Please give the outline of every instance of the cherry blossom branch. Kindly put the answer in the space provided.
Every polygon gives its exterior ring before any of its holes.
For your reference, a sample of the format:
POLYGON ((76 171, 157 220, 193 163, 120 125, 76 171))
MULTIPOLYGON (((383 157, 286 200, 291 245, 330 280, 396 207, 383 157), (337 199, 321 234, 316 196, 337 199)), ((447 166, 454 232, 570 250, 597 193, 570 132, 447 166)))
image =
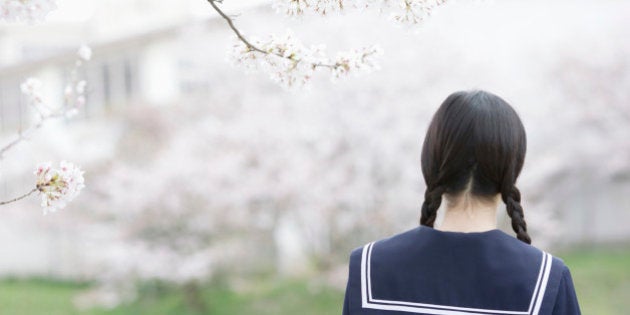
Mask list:
POLYGON ((34 108, 39 115, 39 120, 33 125, 23 131, 19 131, 17 137, 8 143, 0 149, 0 160, 4 159, 6 153, 18 144, 27 139, 27 136, 42 126, 47 120, 64 116, 69 117, 75 115, 80 107, 84 105, 85 101, 85 95, 86 82, 77 78, 77 70, 82 66, 83 62, 91 59, 91 49, 86 46, 81 46, 77 53, 79 57, 72 72, 72 82, 66 86, 64 93, 65 99, 65 105, 59 110, 55 111, 44 103, 40 90, 42 85, 40 81, 34 78, 27 79, 21 86, 22 92, 27 95, 29 105, 34 108))
MULTIPOLYGON (((264 68, 273 80, 288 88, 298 85, 303 86, 309 81, 316 69, 326 69, 330 71, 333 81, 351 74, 368 73, 379 68, 374 58, 382 54, 382 50, 377 46, 365 47, 344 52, 339 52, 334 58, 330 58, 325 55, 323 45, 307 47, 294 38, 290 32, 282 36, 271 35, 267 40, 259 40, 245 37, 235 24, 233 19, 224 12, 220 7, 222 0, 206 0, 212 7, 226 22, 235 35, 237 41, 233 46, 232 57, 236 65, 252 69, 264 68)), ((307 10, 323 15, 336 11, 342 11, 350 7, 357 9, 373 8, 382 12, 391 12, 391 18, 399 24, 416 25, 433 14, 435 8, 444 4, 448 0, 364 0, 348 4, 341 0, 275 0, 272 6, 277 12, 296 17, 304 14, 307 10)))
POLYGON ((345 52, 339 52, 335 58, 326 57, 323 45, 307 47, 294 38, 289 30, 284 36, 271 35, 267 40, 247 39, 234 24, 234 20, 225 13, 219 6, 222 0, 206 0, 212 7, 227 23, 231 30, 235 33, 237 41, 233 47, 232 57, 236 64, 251 69, 262 67, 268 72, 273 80, 288 88, 298 85, 303 85, 309 81, 316 69, 321 68, 330 70, 333 80, 352 73, 370 72, 378 67, 372 58, 382 54, 382 50, 376 46, 366 47, 345 52))
MULTIPOLYGON (((85 104, 85 97, 86 81, 78 79, 78 69, 82 66, 84 61, 90 60, 92 52, 88 46, 82 45, 77 52, 78 58, 71 72, 71 81, 64 89, 64 102, 59 109, 55 109, 45 104, 41 91, 41 82, 35 78, 29 78, 21 84, 20 89, 28 98, 28 103, 39 115, 39 121, 24 131, 19 131, 16 138, 0 149, 0 161, 4 158, 5 154, 19 143, 25 140, 27 135, 40 128, 46 120, 62 116, 70 117, 78 114, 78 109, 85 104)), ((34 173, 37 177, 35 188, 25 194, 9 200, 0 202, 0 206, 21 200, 35 192, 39 192, 41 197, 41 205, 45 214, 65 207, 68 202, 74 199, 85 186, 84 182, 83 171, 78 167, 64 160, 57 169, 52 168, 51 162, 39 163, 34 173)), ((0 0, 0 19, 12 22, 19 21, 26 21, 31 24, 38 21, 43 21, 48 13, 57 8, 55 0, 0 0)))
POLYGON ((52 168, 51 162, 46 162, 38 164, 33 174, 37 176, 36 183, 36 187, 27 193, 18 197, 5 201, 0 201, 0 206, 15 202, 25 198, 35 192, 39 192, 42 197, 41 205, 43 208, 43 213, 53 212, 66 206, 67 202, 73 200, 85 186, 84 183, 83 171, 75 165, 64 160, 60 162, 60 167, 56 169, 52 168))

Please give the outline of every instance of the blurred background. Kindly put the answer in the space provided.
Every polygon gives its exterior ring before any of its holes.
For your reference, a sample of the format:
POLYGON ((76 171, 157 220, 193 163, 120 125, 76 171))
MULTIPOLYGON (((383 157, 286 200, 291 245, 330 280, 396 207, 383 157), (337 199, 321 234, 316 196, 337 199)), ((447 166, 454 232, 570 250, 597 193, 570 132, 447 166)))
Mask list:
MULTIPOLYGON (((34 25, 0 24, 0 139, 5 143, 32 123, 36 116, 26 105, 18 85, 32 75, 44 81, 46 98, 61 101, 78 45, 85 43, 93 49, 93 57, 81 70, 89 85, 86 107, 74 118, 51 121, 0 163, 0 201, 12 198, 33 188, 35 163, 68 159, 85 169, 86 188, 66 209, 43 217, 36 196, 0 208, 0 314, 340 314, 350 251, 367 243, 417 226, 424 188, 420 167, 421 144, 431 116, 446 96, 457 90, 482 88, 504 97, 520 114, 528 134, 528 153, 518 183, 533 244, 564 259, 572 272, 583 314, 625 314, 630 307, 630 87, 630 2, 621 0, 495 1, 460 1, 445 6, 419 27, 403 28, 374 11, 293 18, 274 13, 270 1, 223 1, 226 12, 237 15, 236 24, 247 35, 282 33, 288 27, 306 44, 325 43, 331 52, 377 43, 384 49, 380 71, 334 83, 325 75, 316 75, 306 90, 287 91, 271 81, 266 73, 246 73, 226 60, 235 35, 204 0, 61 0, 45 22, 34 25)), ((503 207, 498 215, 501 228, 512 234, 503 207)))

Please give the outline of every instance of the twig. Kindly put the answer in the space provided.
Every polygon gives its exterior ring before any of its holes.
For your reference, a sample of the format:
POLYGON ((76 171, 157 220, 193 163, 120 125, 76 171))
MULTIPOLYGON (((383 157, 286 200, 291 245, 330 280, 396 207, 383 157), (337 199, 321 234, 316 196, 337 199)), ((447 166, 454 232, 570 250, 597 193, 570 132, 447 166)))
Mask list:
POLYGON ((36 187, 32 189, 32 190, 25 194, 21 196, 11 199, 12 200, 2 201, 1 200, 0 205, 4 205, 10 203, 20 200, 30 195, 36 191, 38 191, 38 188, 36 187))
POLYGON ((265 51, 250 43, 240 32, 235 26, 232 19, 228 16, 217 6, 215 2, 220 2, 222 1, 214 0, 207 0, 213 8, 222 18, 226 20, 229 26, 241 41, 249 48, 253 50, 264 54, 268 54, 270 52, 265 51))

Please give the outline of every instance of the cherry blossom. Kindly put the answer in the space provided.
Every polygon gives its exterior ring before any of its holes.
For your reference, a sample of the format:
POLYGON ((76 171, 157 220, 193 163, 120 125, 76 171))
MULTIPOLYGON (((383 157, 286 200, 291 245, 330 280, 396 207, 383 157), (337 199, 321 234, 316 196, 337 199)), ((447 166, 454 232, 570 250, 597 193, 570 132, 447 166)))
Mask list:
POLYGON ((90 60, 92 55, 92 51, 90 47, 84 44, 85 45, 81 45, 77 52, 78 57, 83 60, 85 61, 89 61, 90 60))
MULTIPOLYGON (((434 9, 446 2, 446 0, 403 0, 398 3, 397 10, 393 10, 390 16, 393 20, 402 24, 411 25, 419 24, 427 18, 433 13, 434 9)), ((391 5, 391 1, 385 1, 386 3, 391 5)))
POLYGON ((67 203, 75 198, 84 186, 84 171, 75 165, 64 160, 60 162, 60 168, 52 168, 51 162, 44 162, 39 164, 33 173, 37 176, 36 187, 40 194, 42 199, 41 204, 44 214, 50 212, 54 212, 65 207, 67 203))
POLYGON ((388 13, 393 20, 402 24, 413 25, 418 24, 432 14, 434 9, 447 2, 444 0, 362 0, 347 2, 340 0, 276 0, 272 5, 276 12, 282 14, 295 17, 303 15, 310 11, 322 15, 326 15, 332 12, 340 12, 349 9, 374 9, 378 10, 382 13, 388 13))
POLYGON ((325 15, 331 12, 340 11, 344 8, 344 0, 276 0, 272 5, 276 12, 290 16, 296 16, 301 15, 308 11, 312 11, 320 14, 325 15))
POLYGON ((295 38, 289 29, 283 36, 271 35, 265 40, 260 40, 256 38, 252 38, 253 47, 238 39, 234 44, 230 56, 235 65, 244 67, 249 70, 259 69, 268 73, 273 80, 286 88, 303 87, 311 78, 316 68, 330 71, 334 80, 344 77, 349 73, 368 73, 378 68, 375 57, 382 55, 382 49, 377 46, 367 47, 345 52, 339 52, 334 60, 326 56, 324 45, 313 45, 309 47, 304 45, 295 38))
POLYGON ((31 23, 43 21, 48 14, 49 13, 57 8, 56 0, 0 0, 0 20, 4 20, 12 22, 23 21, 31 23))
POLYGON ((253 38, 252 42, 264 52, 263 54, 251 48, 241 41, 237 41, 234 45, 231 53, 231 57, 235 65, 241 65, 248 69, 261 69, 268 73, 273 80, 285 87, 289 88, 297 85, 302 86, 311 78, 316 65, 324 61, 323 46, 318 46, 306 47, 294 37, 290 30, 283 35, 279 36, 275 35, 270 35, 268 39, 264 40, 253 38))
POLYGON ((335 59, 335 66, 332 71, 333 75, 333 80, 347 75, 350 73, 358 74, 369 73, 380 68, 376 62, 375 57, 381 56, 383 53, 382 49, 378 46, 372 46, 345 52, 339 52, 335 59))

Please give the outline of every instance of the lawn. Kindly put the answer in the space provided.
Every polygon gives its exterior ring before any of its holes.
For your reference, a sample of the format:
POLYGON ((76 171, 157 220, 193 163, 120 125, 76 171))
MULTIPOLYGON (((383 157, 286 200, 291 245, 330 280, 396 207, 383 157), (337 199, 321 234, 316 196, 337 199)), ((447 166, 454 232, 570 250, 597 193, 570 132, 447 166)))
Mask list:
POLYGON ((630 249, 586 249, 558 254, 570 268, 583 314, 612 315, 628 314, 630 307, 630 249))
POLYGON ((130 304, 120 306, 112 310, 96 309, 81 312, 75 309, 72 303, 72 296, 87 287, 86 285, 62 282, 42 280, 5 280, 0 282, 0 314, 5 315, 197 315, 207 314, 272 315, 296 314, 305 315, 337 314, 341 312, 343 292, 324 286, 311 284, 307 281, 267 278, 256 282, 256 285, 238 293, 222 285, 204 286, 201 291, 204 311, 199 311, 189 307, 183 291, 166 286, 148 285, 141 289, 141 298, 130 304))
POLYGON ((69 315, 82 314, 74 310, 71 300, 74 295, 86 286, 78 284, 45 280, 34 279, 32 280, 5 280, 0 283, 0 314, 5 315, 37 315, 41 314, 52 315, 69 315))
MULTIPOLYGON (((182 290, 176 290, 168 286, 148 284, 141 289, 140 299, 130 304, 120 306, 112 310, 93 309, 88 311, 79 311, 74 308, 71 300, 74 295, 88 286, 83 284, 34 279, 28 280, 0 280, 0 314, 5 315, 156 315, 198 315, 207 314, 272 315, 298 314, 303 315, 340 314, 343 296, 343 292, 328 287, 315 285, 307 281, 290 280, 268 277, 257 281, 255 286, 250 286, 237 292, 225 285, 218 284, 205 286, 201 289, 200 298, 204 304, 196 311, 190 308, 190 300, 186 300, 182 290)), ((630 248, 622 250, 616 249, 582 249, 558 254, 571 269, 583 314, 611 315, 626 314, 630 306, 630 248)))

